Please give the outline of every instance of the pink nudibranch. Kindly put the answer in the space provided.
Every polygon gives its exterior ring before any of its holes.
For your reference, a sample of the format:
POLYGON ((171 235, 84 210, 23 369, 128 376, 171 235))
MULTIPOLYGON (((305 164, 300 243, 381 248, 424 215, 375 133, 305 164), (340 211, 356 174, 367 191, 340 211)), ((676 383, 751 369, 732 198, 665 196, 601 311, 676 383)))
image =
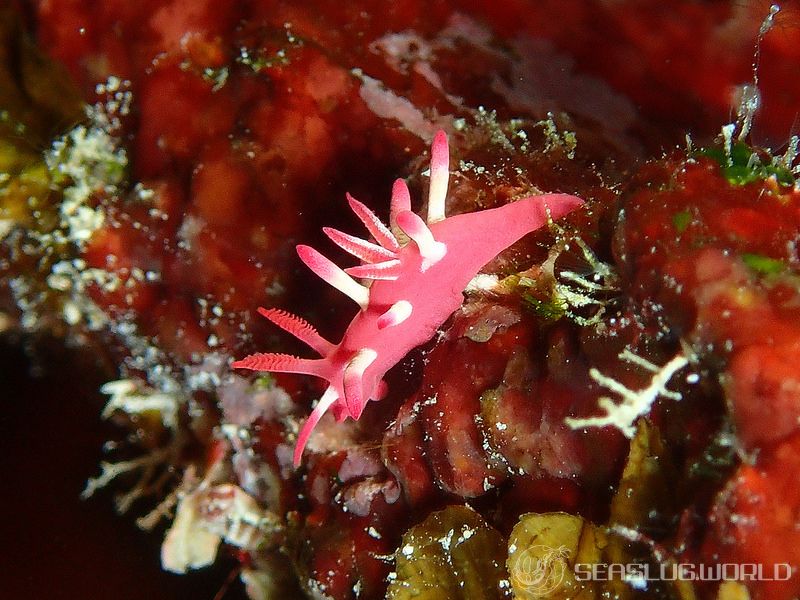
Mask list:
POLYGON ((300 431, 294 453, 294 465, 298 466, 311 432, 326 411, 331 408, 338 422, 348 417, 358 419, 369 399, 381 400, 388 389, 382 377, 414 347, 424 344, 462 303, 462 292, 480 269, 506 248, 526 235, 583 204, 578 197, 562 194, 546 194, 528 197, 497 208, 444 217, 449 174, 449 150, 446 134, 439 130, 432 143, 428 213, 425 221, 411 210, 410 193, 402 178, 395 181, 392 192, 390 214, 391 229, 383 224, 372 211, 348 194, 348 203, 377 243, 370 242, 330 228, 323 230, 334 243, 361 260, 363 264, 343 270, 311 247, 297 245, 299 258, 318 276, 354 300, 361 308, 348 327, 340 343, 334 344, 325 339, 306 321, 282 310, 259 308, 260 314, 305 343, 320 355, 320 359, 305 359, 283 354, 254 354, 233 363, 232 367, 263 371, 310 374, 324 379, 330 383, 300 431), (402 244, 391 230, 401 231, 411 240, 402 244), (352 276, 373 281, 368 288, 354 280, 352 276))

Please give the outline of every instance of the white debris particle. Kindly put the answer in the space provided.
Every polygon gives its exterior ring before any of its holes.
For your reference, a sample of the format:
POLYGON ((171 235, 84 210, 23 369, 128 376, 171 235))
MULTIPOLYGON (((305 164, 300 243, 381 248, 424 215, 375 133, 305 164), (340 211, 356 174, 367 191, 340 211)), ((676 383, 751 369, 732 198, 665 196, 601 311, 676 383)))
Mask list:
MULTIPOLYGON (((86 292, 88 287, 96 286, 107 292, 114 292, 122 286, 123 282, 117 274, 95 268, 86 268, 86 263, 81 259, 60 261, 52 265, 51 272, 46 279, 46 283, 50 288, 68 296, 63 300, 62 309, 62 316, 68 325, 76 325, 84 319, 89 330, 97 331, 108 323, 108 317, 89 297, 86 292)), ((18 297, 17 304, 25 310, 18 297)))
POLYGON ((737 140, 743 143, 751 130, 753 119, 761 104, 761 95, 757 85, 751 85, 745 84, 738 89, 739 102, 737 109, 737 120, 740 126, 740 131, 737 140))
POLYGON ((439 395, 435 394, 434 395, 427 398, 422 404, 424 406, 431 406, 436 404, 438 400, 438 396, 439 395))
POLYGON ((71 326, 77 325, 81 320, 82 316, 81 311, 77 305, 73 302, 68 300, 64 304, 62 310, 62 315, 66 323, 71 326))
POLYGON ((376 539, 382 539, 382 537, 380 533, 372 526, 370 526, 367 530, 368 535, 376 539))
POLYGON ((732 144, 733 136, 736 126, 733 122, 722 127, 721 131, 723 138, 723 142, 724 150, 728 166, 732 166, 733 162, 732 153, 732 144))
POLYGON ((134 193, 139 200, 143 202, 152 200, 155 196, 155 192, 153 189, 147 188, 140 182, 134 186, 134 193))
POLYGON ((452 540, 455 531, 451 529, 447 534, 438 540, 443 549, 450 552, 452 540))
POLYGON ((482 274, 478 273, 468 284, 465 290, 467 293, 476 292, 488 292, 496 289, 498 285, 499 279, 496 275, 488 274, 482 274))
POLYGON ((476 531, 465 525, 462 529, 461 535, 457 542, 459 544, 464 542, 470 539, 475 532, 476 531))
POLYGON ((405 544, 401 550, 402 554, 407 557, 410 557, 413 553, 415 549, 413 545, 405 544))

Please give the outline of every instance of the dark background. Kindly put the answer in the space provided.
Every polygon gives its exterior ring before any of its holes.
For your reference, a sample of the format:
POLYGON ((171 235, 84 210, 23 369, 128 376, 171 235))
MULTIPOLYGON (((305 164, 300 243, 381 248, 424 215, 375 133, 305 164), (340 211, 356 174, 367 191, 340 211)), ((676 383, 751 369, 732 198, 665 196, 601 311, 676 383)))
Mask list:
POLYGON ((133 521, 148 510, 144 504, 135 504, 128 516, 114 514, 113 490, 101 492, 85 502, 79 498, 88 477, 98 475, 103 443, 110 439, 119 440, 125 433, 99 419, 100 411, 106 399, 97 391, 100 385, 113 377, 91 363, 91 358, 77 350, 66 350, 59 341, 36 340, 0 334, 0 389, 2 393, 0 416, 0 531, 0 599, 119 599, 164 598, 210 600, 217 598, 232 600, 245 597, 231 561, 223 560, 213 568, 182 575, 167 574, 160 567, 160 548, 165 526, 150 533, 138 529, 133 521))

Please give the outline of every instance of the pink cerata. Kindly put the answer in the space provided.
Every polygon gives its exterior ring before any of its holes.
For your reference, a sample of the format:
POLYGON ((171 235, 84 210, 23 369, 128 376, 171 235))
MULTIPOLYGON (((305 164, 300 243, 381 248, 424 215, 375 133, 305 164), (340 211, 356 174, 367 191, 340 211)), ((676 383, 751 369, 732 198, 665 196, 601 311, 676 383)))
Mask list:
POLYGON ((352 210, 364 224, 376 243, 370 242, 331 228, 322 228, 326 235, 336 244, 362 261, 361 265, 343 270, 310 246, 302 245, 295 247, 300 259, 318 276, 354 300, 360 307, 338 345, 326 340, 306 321, 282 310, 260 308, 259 313, 312 348, 322 358, 306 359, 285 354, 257 353, 233 363, 232 367, 263 371, 308 374, 325 379, 329 385, 300 431, 294 453, 295 466, 299 465, 304 448, 313 429, 327 410, 331 409, 338 422, 350 417, 358 420, 368 400, 381 400, 388 390, 383 376, 413 348, 426 342, 462 303, 462 292, 480 269, 503 250, 530 232, 582 205, 580 198, 563 194, 547 194, 527 197, 498 208, 445 217, 445 204, 449 175, 449 151, 446 133, 438 131, 432 145, 427 222, 412 211, 408 186, 400 178, 393 185, 390 209, 390 229, 367 207, 348 194, 347 199, 352 210), (372 281, 370 286, 359 284, 353 277, 372 281), (404 244, 393 231, 410 239, 404 244))

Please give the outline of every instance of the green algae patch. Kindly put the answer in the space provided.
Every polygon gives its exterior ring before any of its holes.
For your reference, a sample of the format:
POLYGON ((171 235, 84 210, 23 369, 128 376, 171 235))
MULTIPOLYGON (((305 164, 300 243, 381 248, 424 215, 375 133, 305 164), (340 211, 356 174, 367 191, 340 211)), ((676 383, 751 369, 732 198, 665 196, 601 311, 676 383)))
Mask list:
POLYGON ((693 218, 692 214, 689 210, 685 210, 674 214, 672 218, 672 222, 675 229, 678 233, 683 233, 687 229, 693 218))
POLYGON ((763 275, 769 275, 780 274, 786 270, 786 265, 783 261, 765 256, 760 254, 750 253, 743 253, 740 257, 747 267, 756 272, 763 275))
POLYGON ((794 186, 795 178, 791 170, 779 164, 774 164, 771 157, 758 152, 744 142, 739 142, 732 145, 728 151, 722 147, 716 147, 699 150, 697 154, 711 158, 719 164, 723 175, 731 185, 745 185, 765 180, 774 177, 778 184, 782 186, 794 186))

